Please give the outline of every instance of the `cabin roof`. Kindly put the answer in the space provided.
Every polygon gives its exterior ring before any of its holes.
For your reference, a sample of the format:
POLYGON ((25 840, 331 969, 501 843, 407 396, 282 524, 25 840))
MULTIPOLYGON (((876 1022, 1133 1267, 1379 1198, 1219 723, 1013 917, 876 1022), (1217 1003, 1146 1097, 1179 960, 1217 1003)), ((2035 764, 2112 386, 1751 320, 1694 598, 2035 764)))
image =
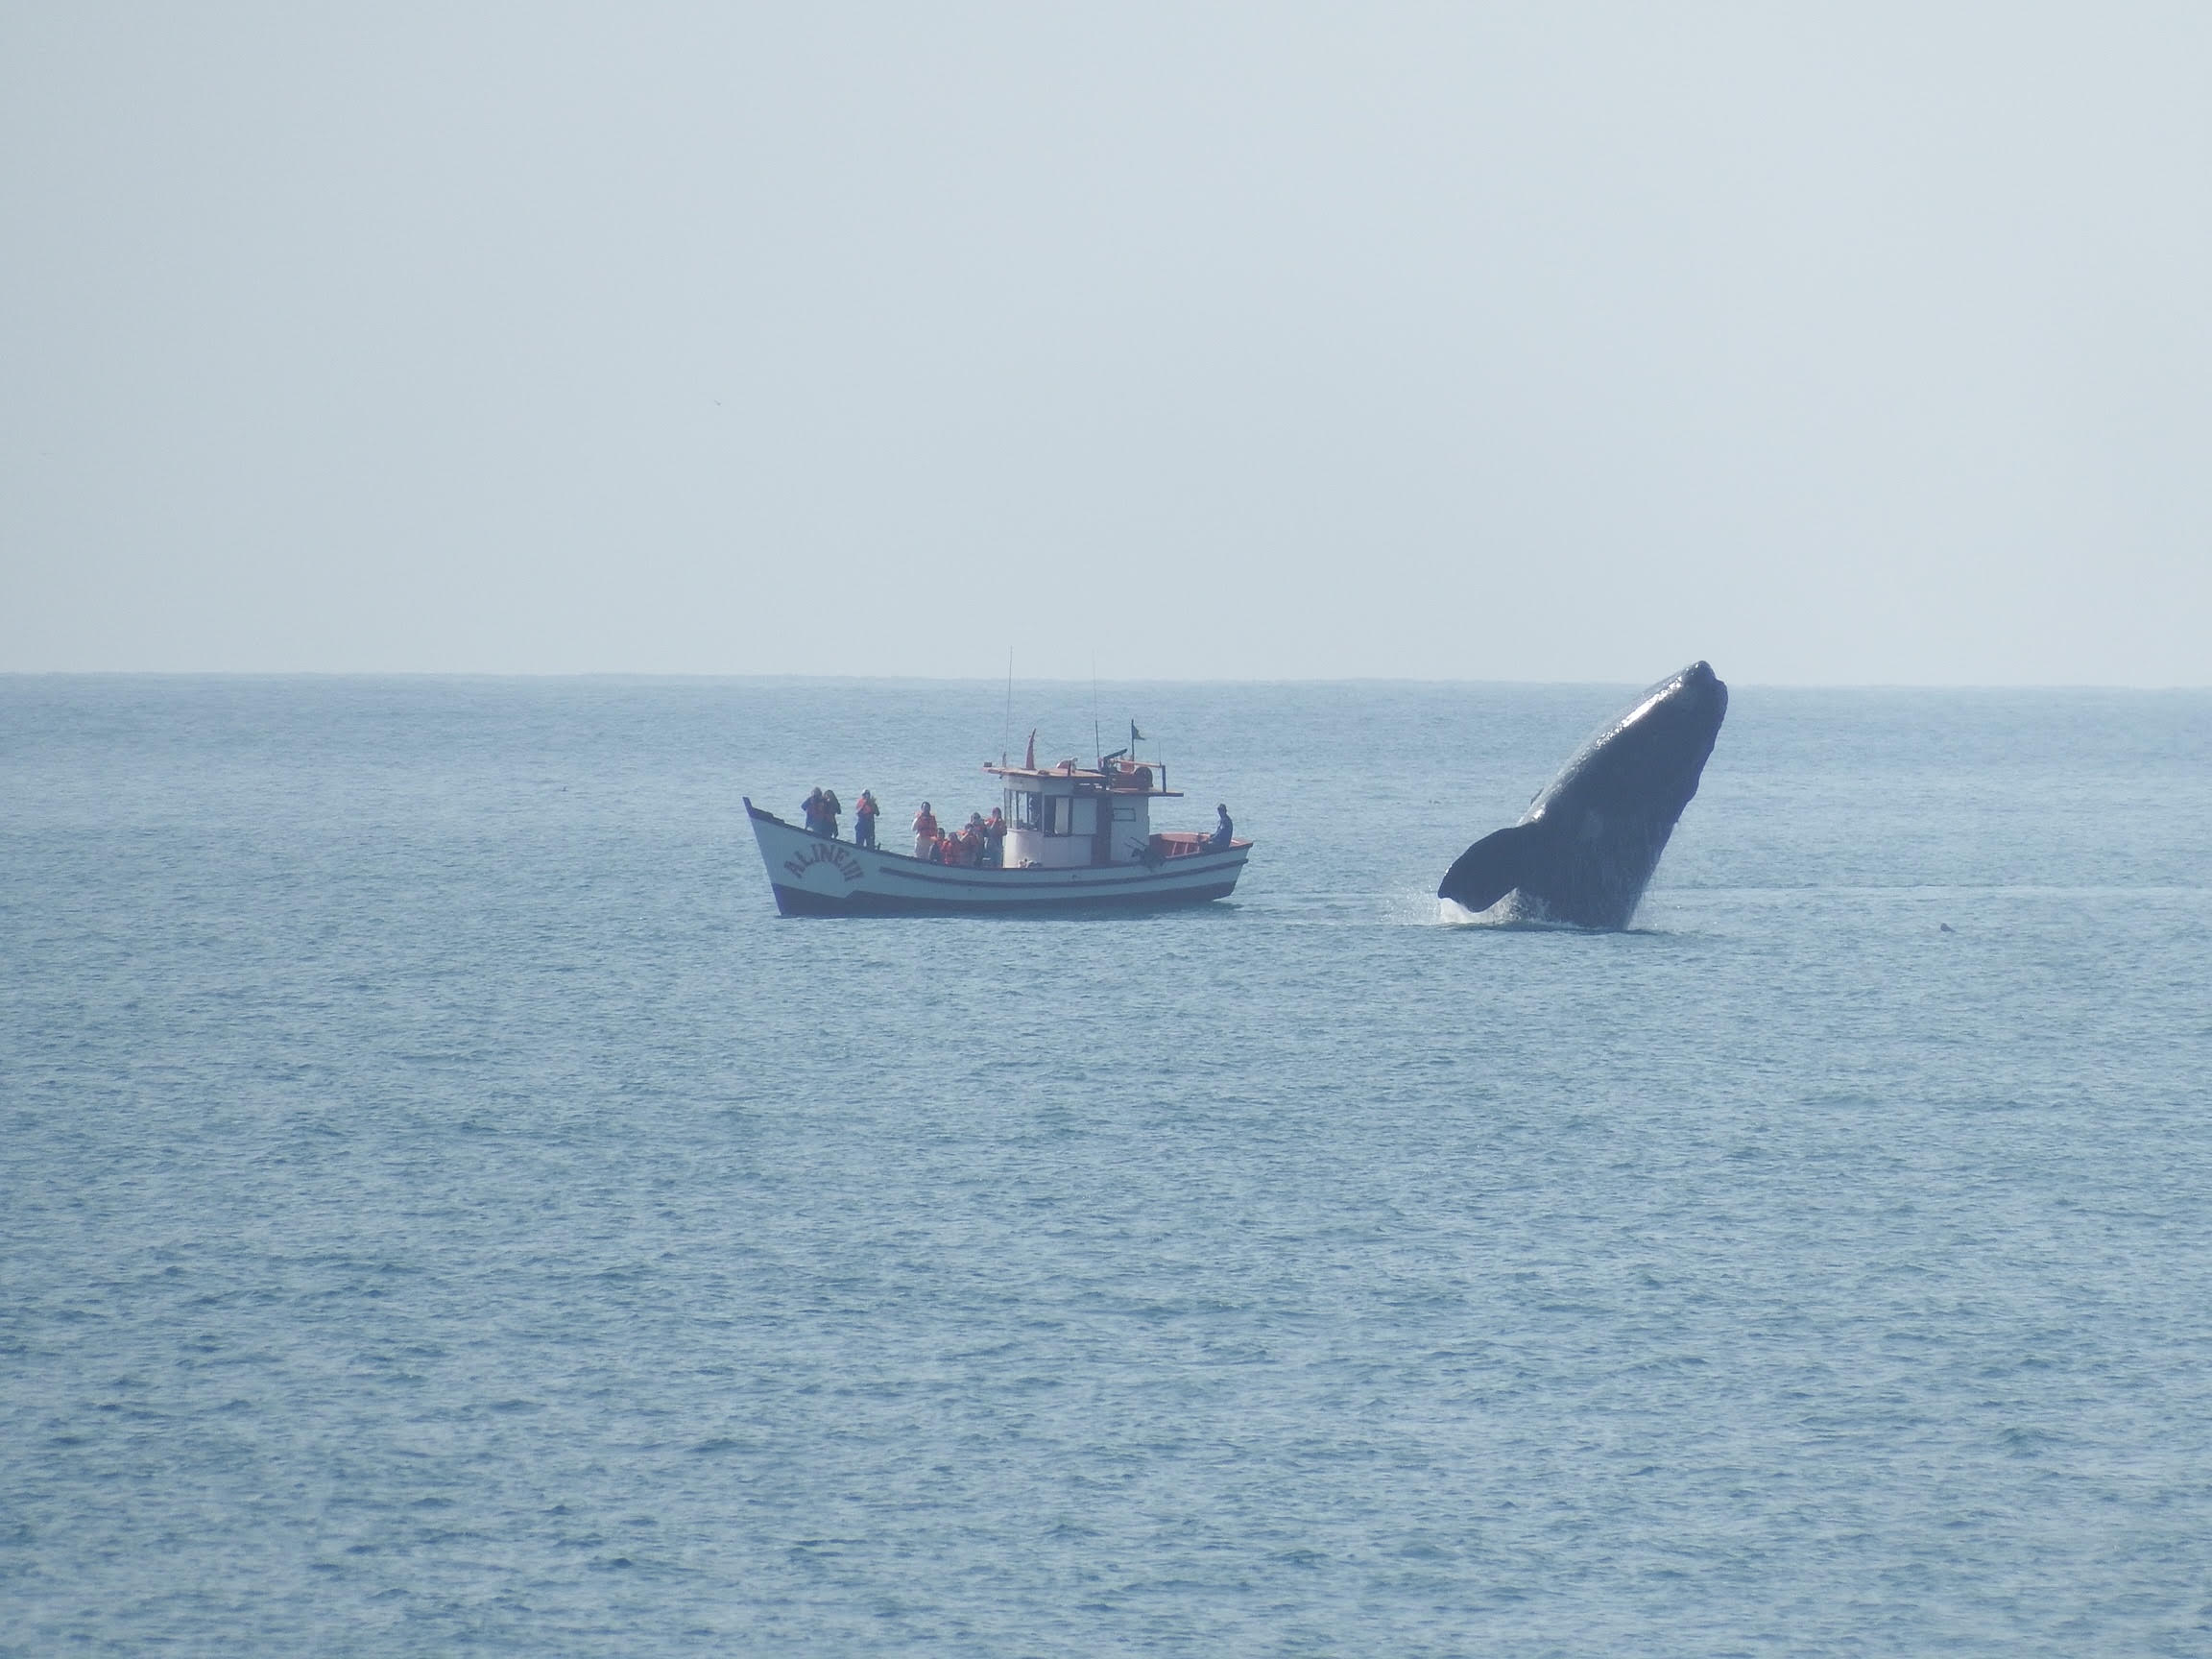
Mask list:
MULTIPOLYGON (((1181 798, 1182 793, 1158 786, 1142 789, 1137 787, 1132 775, 1062 765, 1035 768, 985 763, 983 771, 1012 781, 1027 780, 1071 781, 1108 790, 1118 795, 1142 795, 1158 798, 1181 798)), ((1158 777, 1164 777, 1164 770, 1145 764, 1158 777)))

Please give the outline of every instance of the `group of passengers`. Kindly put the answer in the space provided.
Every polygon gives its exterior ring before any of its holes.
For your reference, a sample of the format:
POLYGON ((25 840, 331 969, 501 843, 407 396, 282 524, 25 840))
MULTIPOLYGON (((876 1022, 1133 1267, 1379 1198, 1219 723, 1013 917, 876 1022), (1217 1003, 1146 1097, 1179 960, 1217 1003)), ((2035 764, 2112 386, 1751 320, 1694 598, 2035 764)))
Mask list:
MULTIPOLYGON (((965 826, 955 831, 942 827, 926 801, 913 821, 916 857, 935 864, 981 868, 1002 868, 1007 826, 1000 809, 995 806, 988 817, 972 812, 965 826)), ((843 807, 834 791, 815 787, 801 805, 807 832, 836 840, 843 807)), ((881 808, 871 791, 863 790, 854 812, 854 845, 870 849, 878 848, 877 824, 881 808)))
POLYGON ((942 827, 926 801, 912 823, 917 859, 956 867, 1002 868, 1007 827, 1000 809, 994 806, 988 818, 972 812, 966 825, 956 832, 942 827))
MULTIPOLYGON (((802 805, 806 831, 835 840, 839 833, 838 821, 844 809, 835 792, 815 787, 802 805)), ((871 791, 863 790, 854 812, 854 845, 872 849, 877 846, 876 826, 880 808, 871 791)))
MULTIPOLYGON (((1002 868, 1007 826, 999 808, 994 806, 988 818, 974 812, 959 831, 944 830, 926 800, 912 824, 917 859, 947 865, 981 868, 1002 868)), ((807 832, 836 840, 842 805, 834 792, 815 787, 802 805, 807 832)), ((877 820, 881 809, 871 791, 863 790, 854 810, 854 845, 870 849, 877 849, 877 820)), ((1226 851, 1232 843, 1233 825, 1225 804, 1217 806, 1217 828, 1200 845, 1207 852, 1226 851)))

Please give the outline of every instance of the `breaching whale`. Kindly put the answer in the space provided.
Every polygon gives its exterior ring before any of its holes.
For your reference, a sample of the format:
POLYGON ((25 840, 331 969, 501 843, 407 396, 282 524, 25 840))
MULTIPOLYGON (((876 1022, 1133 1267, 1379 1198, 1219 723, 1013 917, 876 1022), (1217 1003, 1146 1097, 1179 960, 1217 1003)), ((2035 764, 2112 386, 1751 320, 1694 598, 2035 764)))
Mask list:
POLYGON ((1512 920, 1544 921, 1601 929, 1625 928, 1681 813, 1695 795, 1727 709, 1727 687, 1702 660, 1649 687, 1627 711, 1599 729, 1533 800, 1520 822, 1476 842, 1453 863, 1437 893, 1474 913, 1511 900, 1503 914, 1512 920))

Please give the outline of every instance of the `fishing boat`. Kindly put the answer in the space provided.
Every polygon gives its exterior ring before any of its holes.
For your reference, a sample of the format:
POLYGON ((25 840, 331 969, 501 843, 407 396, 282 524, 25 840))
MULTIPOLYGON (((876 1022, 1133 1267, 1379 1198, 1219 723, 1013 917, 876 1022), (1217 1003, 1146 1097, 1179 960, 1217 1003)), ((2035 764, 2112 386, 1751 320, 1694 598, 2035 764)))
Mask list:
POLYGON ((1000 864, 975 866, 861 845, 786 822, 744 800, 778 907, 784 916, 1027 913, 1166 908, 1223 899, 1233 892, 1252 847, 1250 840, 1151 830, 1151 803, 1182 797, 1167 785, 1166 770, 1118 753, 1086 769, 1070 758, 1049 767, 1036 766, 1033 745, 1022 765, 984 765, 1002 786, 1005 833, 1000 864))

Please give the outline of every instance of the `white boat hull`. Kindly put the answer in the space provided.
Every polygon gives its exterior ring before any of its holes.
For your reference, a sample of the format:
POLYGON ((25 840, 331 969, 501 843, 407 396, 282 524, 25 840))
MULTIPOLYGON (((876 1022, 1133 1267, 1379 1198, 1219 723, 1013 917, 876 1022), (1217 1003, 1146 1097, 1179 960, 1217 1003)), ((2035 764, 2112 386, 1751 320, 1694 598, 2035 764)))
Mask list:
POLYGON ((825 838, 757 808, 745 803, 780 912, 786 915, 1005 914, 1122 908, 1161 908, 1209 902, 1231 894, 1248 857, 1251 842, 1238 840, 1223 850, 1168 857, 1160 862, 1067 869, 1004 869, 942 866, 901 854, 825 838))

